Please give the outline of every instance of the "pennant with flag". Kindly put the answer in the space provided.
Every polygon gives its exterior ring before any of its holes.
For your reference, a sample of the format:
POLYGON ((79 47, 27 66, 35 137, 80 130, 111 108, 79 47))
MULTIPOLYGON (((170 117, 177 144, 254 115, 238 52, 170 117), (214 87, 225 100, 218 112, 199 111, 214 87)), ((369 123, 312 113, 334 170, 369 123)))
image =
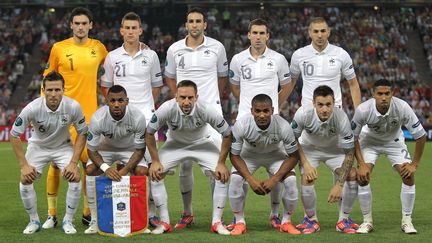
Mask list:
POLYGON ((148 225, 147 194, 147 176, 123 176, 120 182, 113 181, 106 177, 96 177, 96 191, 97 221, 98 231, 101 235, 125 237, 135 234, 143 233, 147 229, 148 225))

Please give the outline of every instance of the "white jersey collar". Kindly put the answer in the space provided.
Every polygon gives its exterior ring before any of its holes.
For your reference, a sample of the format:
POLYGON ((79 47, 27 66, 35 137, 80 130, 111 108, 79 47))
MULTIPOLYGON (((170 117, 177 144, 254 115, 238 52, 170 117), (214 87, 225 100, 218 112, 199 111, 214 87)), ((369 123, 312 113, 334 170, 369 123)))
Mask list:
POLYGON ((190 37, 188 36, 185 37, 183 42, 184 48, 187 48, 192 50, 195 49, 199 49, 199 48, 207 46, 208 39, 204 34, 204 39, 202 44, 199 45, 195 48, 188 47, 186 41, 188 40, 186 39, 190 37))
POLYGON ((390 106, 386 113, 383 115, 377 110, 376 105, 376 101, 373 97, 373 109, 377 117, 385 117, 389 115, 394 105, 393 96, 390 102, 390 106))
POLYGON ((329 53, 328 52, 329 50, 331 45, 328 41, 327 44, 327 45, 325 49, 320 52, 315 49, 312 44, 312 43, 309 45, 311 49, 312 49, 314 53, 318 55, 323 54, 329 53))
POLYGON ((108 113, 112 121, 112 122, 117 123, 119 123, 123 121, 128 114, 129 112, 129 108, 127 105, 126 108, 125 113, 123 117, 119 120, 115 120, 112 116, 109 109, 109 106, 107 106, 108 108, 108 113))
POLYGON ((55 112, 59 111, 60 108, 63 102, 64 98, 64 97, 63 95, 59 105, 55 111, 52 110, 47 106, 46 101, 47 103, 46 98, 46 96, 43 96, 43 105, 48 113, 57 113, 55 112))
MULTIPOLYGON (((122 53, 122 55, 125 55, 130 56, 128 52, 125 50, 124 43, 123 43, 121 47, 122 53)), ((138 52, 131 58, 134 58, 140 55, 142 55, 142 51, 144 50, 139 49, 138 52)))
POLYGON ((271 131, 274 125, 274 115, 271 116, 271 120, 269 126, 268 125, 267 129, 263 130, 258 127, 253 116, 254 115, 251 115, 253 119, 254 123, 253 121, 255 128, 255 130, 259 133, 267 133, 270 129, 271 131))

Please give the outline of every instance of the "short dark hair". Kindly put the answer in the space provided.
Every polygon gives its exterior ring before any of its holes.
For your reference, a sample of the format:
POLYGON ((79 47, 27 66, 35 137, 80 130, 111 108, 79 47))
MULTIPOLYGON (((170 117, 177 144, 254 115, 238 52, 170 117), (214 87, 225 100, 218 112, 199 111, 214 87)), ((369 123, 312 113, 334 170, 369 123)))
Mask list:
POLYGON ((316 88, 313 93, 313 99, 314 101, 316 97, 320 96, 325 97, 330 95, 334 100, 334 92, 329 86, 325 85, 321 85, 316 88))
POLYGON ((392 88, 392 84, 389 80, 385 79, 381 79, 377 80, 374 84, 374 89, 380 86, 384 86, 392 88))
POLYGON ((267 102, 272 106, 273 106, 272 101, 272 100, 268 95, 264 94, 259 94, 255 96, 254 97, 251 102, 252 107, 256 102, 263 102, 263 103, 267 102))
POLYGON ((189 14, 194 13, 198 13, 202 15, 203 17, 203 21, 206 22, 207 22, 207 17, 205 13, 202 9, 195 7, 190 9, 189 9, 186 15, 186 22, 187 22, 189 14))
POLYGON ((77 7, 73 9, 70 15, 69 20, 70 23, 73 22, 73 18, 76 16, 83 15, 87 16, 89 20, 89 22, 93 22, 93 16, 92 12, 88 9, 83 7, 77 7))
POLYGON ((119 93, 123 92, 127 97, 127 93, 126 90, 123 86, 119 85, 114 85, 110 87, 108 91, 108 94, 113 93, 119 93))
POLYGON ((249 24, 248 28, 248 32, 250 32, 252 27, 252 26, 257 25, 262 25, 266 26, 266 32, 269 33, 270 31, 269 32, 269 27, 268 22, 263 19, 259 18, 252 20, 249 24))
POLYGON ((139 23, 140 28, 141 26, 141 19, 139 15, 134 12, 130 12, 126 13, 123 17, 121 23, 122 28, 123 26, 123 24, 125 20, 127 20, 138 21, 139 23))
POLYGON ((310 21, 308 26, 308 30, 310 30, 310 29, 312 25, 312 24, 319 23, 324 23, 328 26, 326 27, 329 27, 327 21, 322 17, 316 17, 314 18, 310 21))
POLYGON ((42 83, 42 87, 44 88, 47 81, 59 81, 59 79, 62 83, 62 87, 64 88, 64 86, 65 82, 63 77, 59 72, 55 71, 51 71, 43 78, 42 83))
POLYGON ((198 90, 197 87, 197 86, 193 81, 189 80, 184 80, 180 81, 177 85, 177 89, 181 87, 193 87, 195 92, 195 94, 196 94, 198 90))

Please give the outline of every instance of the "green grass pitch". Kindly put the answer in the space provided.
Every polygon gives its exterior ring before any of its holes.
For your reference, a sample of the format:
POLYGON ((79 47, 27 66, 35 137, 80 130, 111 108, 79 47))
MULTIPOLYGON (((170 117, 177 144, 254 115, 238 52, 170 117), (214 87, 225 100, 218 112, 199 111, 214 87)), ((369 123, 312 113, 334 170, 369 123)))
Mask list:
MULTIPOLYGON (((348 235, 335 232, 335 224, 337 220, 337 205, 329 205, 326 201, 332 180, 329 170, 322 164, 319 169, 319 178, 316 185, 317 195, 318 216, 321 224, 321 231, 315 234, 294 236, 279 232, 270 228, 268 223, 269 207, 269 196, 257 196, 249 189, 246 205, 247 234, 238 237, 222 236, 210 233, 211 207, 211 200, 208 180, 202 174, 198 166, 194 166, 195 184, 193 195, 193 205, 196 222, 193 227, 182 230, 175 230, 171 233, 158 236, 146 235, 140 235, 122 239, 106 237, 95 235, 88 236, 83 233, 85 228, 81 223, 81 208, 74 219, 78 231, 77 235, 67 236, 61 231, 61 227, 49 230, 43 230, 33 235, 26 236, 21 233, 28 222, 28 217, 22 205, 18 189, 19 173, 19 167, 9 143, 0 143, 0 161, 2 166, 0 172, 0 190, 1 194, 0 205, 0 242, 85 242, 130 242, 134 241, 179 242, 239 242, 340 242, 344 241, 355 242, 430 242, 432 238, 431 222, 432 210, 432 193, 430 193, 432 164, 432 143, 427 143, 421 164, 416 174, 416 200, 413 218, 413 222, 419 233, 415 235, 404 235, 400 229, 401 212, 400 197, 401 181, 397 173, 393 170, 385 157, 380 157, 372 176, 373 202, 373 211, 375 231, 367 235, 348 235)), ((178 184, 178 175, 167 177, 166 184, 169 196, 169 205, 171 221, 175 223, 183 209, 178 184)), ((42 180, 35 183, 38 199, 38 211, 42 222, 45 220, 47 207, 45 192, 45 175, 42 180)), ((66 182, 62 179, 58 209, 61 221, 64 211, 65 189, 66 182)), ((299 200, 297 212, 293 216, 294 224, 298 223, 303 217, 302 206, 299 200)), ((357 202, 354 207, 352 217, 356 222, 361 223, 361 213, 357 202)), ((232 218, 229 202, 227 202, 224 219, 229 223, 232 218)), ((260 169, 256 174, 260 179, 266 176, 264 170, 260 169)), ((414 151, 414 143, 408 143, 412 156, 414 151)))

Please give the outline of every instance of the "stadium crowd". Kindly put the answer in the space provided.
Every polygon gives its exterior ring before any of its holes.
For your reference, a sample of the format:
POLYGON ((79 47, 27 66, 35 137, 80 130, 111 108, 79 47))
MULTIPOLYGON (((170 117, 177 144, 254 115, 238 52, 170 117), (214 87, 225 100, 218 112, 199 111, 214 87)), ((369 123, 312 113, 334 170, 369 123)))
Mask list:
MULTIPOLYGON (((307 32, 307 25, 298 25, 299 21, 306 23, 311 16, 322 16, 327 19, 332 30, 330 42, 346 49, 353 59, 358 79, 361 86, 363 100, 370 98, 372 84, 376 79, 385 78, 395 83, 396 96, 408 101, 414 109, 423 124, 432 124, 430 105, 432 97, 429 81, 419 81, 414 61, 409 55, 409 48, 404 30, 418 28, 421 34, 429 63, 432 69, 432 39, 429 33, 432 25, 432 20, 429 8, 415 13, 412 9, 394 9, 384 10, 360 9, 352 10, 341 8, 306 8, 252 9, 245 8, 220 11, 215 7, 208 11, 208 22, 207 35, 219 40, 225 45, 228 59, 248 46, 247 27, 250 20, 259 16, 269 20, 271 33, 269 46, 284 55, 289 61, 292 54, 298 47, 306 45, 310 42, 307 32)), ((71 35, 66 16, 46 10, 6 9, 0 12, 0 28, 2 33, 0 37, 0 90, 2 94, 0 106, 0 125, 10 124, 18 110, 8 110, 8 101, 15 88, 17 78, 22 75, 27 64, 34 44, 38 44, 42 55, 40 59, 40 74, 43 70, 52 44, 71 35)), ((90 35, 104 43, 109 51, 122 44, 118 29, 121 14, 107 11, 103 9, 95 12, 94 26, 90 35)), ((143 24, 144 33, 142 39, 152 49, 156 51, 163 65, 168 47, 176 40, 183 38, 187 32, 182 22, 176 35, 164 31, 164 26, 143 24)), ((300 104, 301 85, 297 85, 290 97, 282 106, 281 115, 290 120, 300 104)), ((237 102, 228 89, 224 93, 222 103, 227 118, 234 120, 238 111, 237 102)), ((23 105, 38 96, 41 78, 38 72, 28 82, 28 89, 23 105)), ((350 117, 354 114, 350 96, 345 96, 343 101, 345 110, 350 117)), ((169 96, 168 88, 163 87, 161 101, 166 100, 169 96)), ((347 93, 348 85, 343 82, 342 91, 347 93)))

